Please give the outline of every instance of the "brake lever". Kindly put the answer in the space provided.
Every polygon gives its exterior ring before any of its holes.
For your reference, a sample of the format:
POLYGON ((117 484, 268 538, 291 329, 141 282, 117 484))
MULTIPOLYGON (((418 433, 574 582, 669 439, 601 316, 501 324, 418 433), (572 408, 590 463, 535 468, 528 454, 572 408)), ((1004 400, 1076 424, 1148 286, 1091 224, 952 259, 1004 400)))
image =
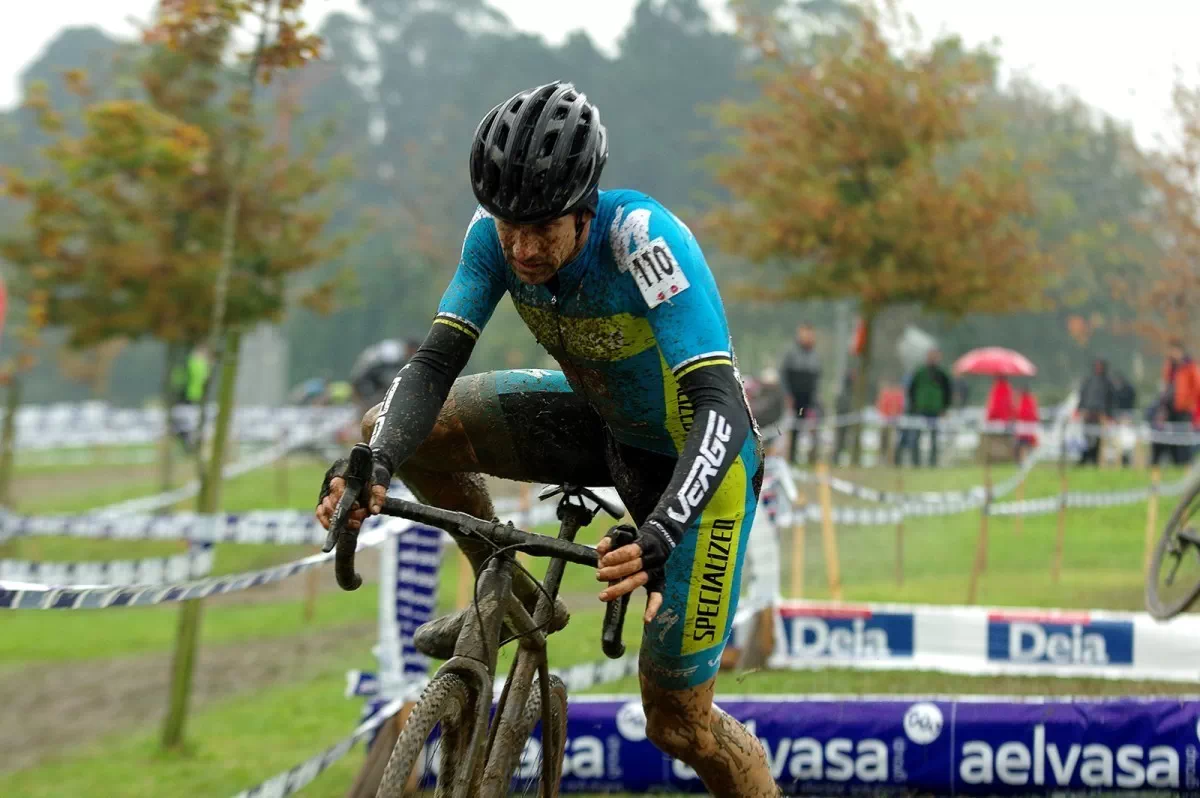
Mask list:
POLYGON ((351 450, 346 471, 343 477, 345 489, 331 517, 330 524, 325 543, 321 549, 325 554, 333 550, 339 537, 345 532, 346 519, 356 501, 365 506, 368 497, 364 495, 370 479, 373 457, 371 450, 366 444, 359 443, 351 450))

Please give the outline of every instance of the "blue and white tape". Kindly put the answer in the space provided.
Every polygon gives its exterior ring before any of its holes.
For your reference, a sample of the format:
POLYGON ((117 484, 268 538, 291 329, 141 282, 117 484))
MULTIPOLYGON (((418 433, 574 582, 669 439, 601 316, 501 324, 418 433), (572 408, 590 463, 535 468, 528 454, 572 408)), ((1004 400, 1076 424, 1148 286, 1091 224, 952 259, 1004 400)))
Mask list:
POLYGON ((309 784, 327 768, 342 758, 361 740, 369 735, 401 709, 404 702, 397 700, 381 706, 368 718, 361 723, 351 735, 305 761, 253 787, 238 793, 234 798, 282 798, 294 794, 309 784))
MULTIPOLYGON (((197 599, 244 590, 280 581, 320 566, 333 559, 335 552, 313 555, 297 561, 253 572, 151 587, 143 586, 121 587, 65 587, 9 585, 0 581, 0 609, 72 610, 143 606, 197 599)), ((407 526, 407 522, 401 522, 394 519, 381 520, 372 519, 365 524, 358 540, 358 550, 379 545, 387 535, 407 526)))
POLYGON ((205 577, 211 572, 215 555, 211 543, 193 543, 186 553, 164 557, 123 560, 83 562, 46 562, 12 559, 0 559, 0 582, 16 582, 49 586, 68 585, 99 585, 115 587, 164 585, 205 577))

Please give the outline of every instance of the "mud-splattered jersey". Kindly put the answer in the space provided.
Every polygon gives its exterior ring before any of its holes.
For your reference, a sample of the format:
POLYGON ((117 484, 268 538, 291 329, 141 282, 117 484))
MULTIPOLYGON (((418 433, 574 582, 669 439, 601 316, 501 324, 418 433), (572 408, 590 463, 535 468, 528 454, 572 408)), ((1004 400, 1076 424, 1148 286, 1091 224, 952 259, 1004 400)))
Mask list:
POLYGON ((451 325, 477 338, 506 291, 536 340, 559 362, 573 390, 585 396, 607 422, 615 438, 626 444, 674 456, 680 455, 691 420, 691 404, 679 393, 678 377, 706 366, 735 363, 720 292, 696 239, 684 223, 657 201, 635 190, 600 191, 597 214, 583 252, 560 270, 557 295, 544 286, 520 283, 505 260, 492 218, 480 208, 470 222, 457 271, 442 299, 435 322, 451 325))

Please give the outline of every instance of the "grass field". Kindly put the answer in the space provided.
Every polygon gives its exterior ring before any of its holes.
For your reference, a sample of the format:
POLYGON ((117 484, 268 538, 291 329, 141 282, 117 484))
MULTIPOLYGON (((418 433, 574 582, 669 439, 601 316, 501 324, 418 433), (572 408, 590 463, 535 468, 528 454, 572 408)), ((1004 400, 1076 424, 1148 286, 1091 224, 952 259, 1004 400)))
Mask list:
MULTIPOLYGON (((51 728, 42 744, 16 769, 0 756, 0 794, 40 798, 52 796, 229 796, 293 765, 344 737, 357 721, 361 703, 342 697, 346 669, 373 666, 369 629, 376 612, 377 591, 370 585, 355 593, 323 590, 312 622, 305 622, 298 592, 279 590, 209 603, 205 610, 201 670, 259 647, 269 656, 304 656, 312 671, 276 662, 278 673, 199 701, 189 729, 189 748, 180 754, 158 755, 156 733, 163 705, 159 687, 146 686, 146 713, 109 729, 92 718, 97 733, 65 747, 51 728)), ((1056 584, 1049 577, 1056 536, 1056 516, 1025 518, 1019 530, 1012 519, 991 519, 989 556, 979 601, 992 605, 1139 609, 1146 506, 1070 510, 1066 521, 1062 577, 1056 584)), ((87 690, 86 674, 107 667, 162 668, 174 637, 175 607, 95 612, 11 612, 0 618, 0 707, 24 697, 31 714, 11 718, 4 709, 3 726, 20 732, 38 713, 62 711, 64 697, 87 690), (20 696, 25 681, 38 672, 63 675, 34 697, 20 696)), ((897 531, 893 526, 837 529, 845 599, 963 603, 979 528, 978 513, 907 521, 903 530, 903 575, 897 584, 897 531)), ((723 693, 976 693, 1037 695, 1191 693, 1190 685, 1019 678, 987 679, 924 673, 830 671, 728 674, 719 683, 723 693)), ((285 473, 272 468, 225 484, 224 505, 230 510, 310 506, 322 467, 296 462, 285 473)), ((585 609, 596 583, 584 569, 571 567, 563 591, 580 606, 568 628, 551 640, 555 666, 598 659, 599 609, 585 609)), ((176 543, 120 543, 39 538, 15 541, 0 549, 0 555, 52 560, 128 558, 179 551, 176 543)), ((89 488, 95 469, 64 481, 72 492, 36 507, 41 512, 72 512, 154 492, 153 475, 132 473, 128 479, 89 488)), ((310 554, 309 547, 219 546, 216 570, 229 574, 310 554)), ((983 477, 978 468, 902 472, 904 490, 948 489, 979 484, 983 477)), ((1078 490, 1124 489, 1145 483, 1144 471, 1069 471, 1070 488, 1078 490)), ((805 596, 826 597, 825 566, 819 531, 810 524, 805 545, 805 596)), ((362 758, 356 751, 325 773, 302 794, 319 798, 342 796, 362 758)), ((1059 477, 1052 467, 1037 468, 1023 491, 1027 498, 1057 493, 1059 477)), ((896 471, 882 470, 843 475, 882 488, 897 488, 896 471)), ((78 703, 92 697, 81 693, 60 720, 64 731, 85 716, 78 703)), ((454 600, 456 568, 443 573, 442 605, 454 600)), ((633 692, 637 685, 630 682, 602 687, 602 692, 633 692)), ((1159 510, 1160 525, 1170 507, 1165 501, 1159 510)), ((328 589, 332 574, 322 572, 323 585, 328 589)), ((1012 471, 996 469, 997 482, 1012 471)), ((636 643, 633 623, 626 642, 636 643)))

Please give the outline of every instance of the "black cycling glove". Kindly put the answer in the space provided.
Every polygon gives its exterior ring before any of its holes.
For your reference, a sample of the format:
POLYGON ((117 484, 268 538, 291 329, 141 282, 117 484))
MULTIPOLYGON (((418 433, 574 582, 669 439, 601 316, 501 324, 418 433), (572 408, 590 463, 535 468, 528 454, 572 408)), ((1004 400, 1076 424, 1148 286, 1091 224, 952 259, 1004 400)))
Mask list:
MULTIPOLYGON (((336 459, 325 474, 318 499, 317 505, 318 507, 331 492, 331 481, 335 478, 344 478, 349 462, 347 458, 336 459)), ((374 485, 390 486, 392 476, 384 464, 377 463, 373 465, 371 484, 365 487, 365 491, 369 493, 369 488, 374 485)), ((359 506, 366 506, 363 500, 365 496, 359 496, 359 506)))
POLYGON ((650 519, 637 530, 625 523, 612 528, 608 535, 612 540, 616 549, 620 536, 614 537, 613 532, 633 533, 635 537, 631 542, 638 544, 641 548, 643 569, 647 574, 648 580, 645 586, 648 593, 662 593, 665 588, 665 565, 676 544, 674 540, 662 525, 650 519))

